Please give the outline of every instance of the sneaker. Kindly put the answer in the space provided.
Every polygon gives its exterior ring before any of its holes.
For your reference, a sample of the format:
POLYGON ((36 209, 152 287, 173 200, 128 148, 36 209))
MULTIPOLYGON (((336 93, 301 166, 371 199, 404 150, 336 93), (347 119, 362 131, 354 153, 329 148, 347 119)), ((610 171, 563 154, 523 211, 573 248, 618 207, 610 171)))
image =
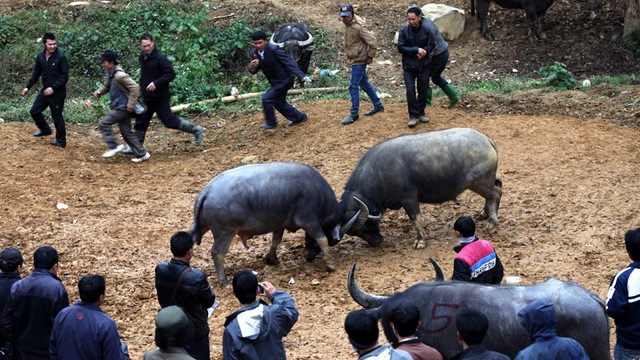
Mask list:
POLYGON ((120 144, 115 148, 108 150, 101 156, 104 158, 109 158, 114 156, 119 152, 123 151, 124 149, 124 145, 120 144))
POLYGON ((375 107, 364 114, 366 116, 371 116, 379 112, 384 112, 384 108, 381 104, 381 106, 375 107))
POLYGON ((132 155, 133 154, 133 150, 130 148, 132 147, 126 146, 124 150, 123 149, 122 154, 128 155, 132 155))
POLYGON ((419 119, 418 117, 419 122, 423 123, 427 123, 431 120, 425 115, 421 115, 420 117, 419 115, 419 119))
POLYGON ((294 126, 304 122, 308 120, 308 116, 305 115, 302 119, 295 121, 290 121, 287 126, 294 126))
POLYGON ((56 139, 57 140, 54 140, 50 143, 51 145, 59 147, 64 148, 66 147, 66 143, 60 142, 60 141, 56 139))
POLYGON ((52 134, 52 132, 50 131, 37 131, 33 133, 33 136, 36 137, 48 136, 52 134))
POLYGON ((342 120, 341 124, 343 125, 347 125, 353 123, 354 121, 358 120, 359 116, 358 115, 354 115, 350 114, 343 120, 342 120))
POLYGON ((147 152, 141 157, 135 157, 131 159, 132 162, 137 163, 139 163, 148 160, 151 156, 149 152, 147 152))
POLYGON ((413 127, 417 124, 419 120, 416 118, 410 118, 408 122, 408 127, 412 128, 413 127))

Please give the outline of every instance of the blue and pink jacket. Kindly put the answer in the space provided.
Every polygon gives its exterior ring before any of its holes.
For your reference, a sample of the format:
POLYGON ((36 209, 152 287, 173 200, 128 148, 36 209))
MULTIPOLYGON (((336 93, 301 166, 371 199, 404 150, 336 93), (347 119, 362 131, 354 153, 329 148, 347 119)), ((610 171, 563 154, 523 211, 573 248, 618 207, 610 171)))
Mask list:
POLYGON ((493 247, 487 240, 477 239, 469 243, 457 246, 453 249, 458 253, 455 258, 454 263, 454 271, 452 280, 476 282, 476 283, 499 284, 502 280, 504 273, 503 267, 493 247))

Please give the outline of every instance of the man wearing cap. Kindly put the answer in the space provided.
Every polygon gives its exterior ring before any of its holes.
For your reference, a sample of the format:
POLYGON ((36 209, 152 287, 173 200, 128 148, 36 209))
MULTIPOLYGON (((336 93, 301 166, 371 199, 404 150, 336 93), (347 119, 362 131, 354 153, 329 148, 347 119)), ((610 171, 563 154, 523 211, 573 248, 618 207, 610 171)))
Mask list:
POLYGON ((454 250, 457 254, 454 260, 454 268, 452 280, 491 284, 500 284, 504 274, 503 266, 494 248, 489 241, 477 238, 475 235, 476 224, 472 218, 465 216, 460 216, 453 225, 457 240, 460 245, 454 247, 454 250))
POLYGON ((204 272, 190 267, 190 261, 193 256, 193 239, 190 234, 182 231, 173 235, 170 240, 170 247, 173 257, 170 261, 158 264, 155 269, 155 283, 159 304, 163 308, 173 305, 177 305, 183 308, 194 328, 194 335, 183 346, 191 356, 199 360, 210 360, 210 346, 208 318, 208 308, 212 306, 216 297, 211 288, 204 272))
POLYGON ((377 51, 376 39, 372 32, 365 28, 365 20, 354 13, 354 7, 350 4, 342 4, 340 7, 340 15, 343 22, 346 26, 345 35, 345 50, 348 62, 351 64, 351 75, 349 89, 351 100, 350 114, 341 122, 344 126, 350 124, 359 119, 360 91, 361 87, 372 101, 374 108, 364 114, 370 116, 385 110, 372 85, 370 83, 367 76, 366 69, 367 65, 372 63, 377 51))
POLYGON ((107 79, 101 88, 95 91, 93 95, 97 98, 104 94, 109 93, 111 98, 110 105, 111 111, 100 120, 98 125, 102 136, 109 149, 102 155, 105 159, 111 157, 124 150, 124 146, 116 141, 112 128, 113 124, 118 124, 122 136, 131 149, 134 155, 132 161, 138 163, 149 159, 150 155, 142 146, 138 139, 131 129, 131 115, 135 113, 136 104, 140 93, 140 89, 137 83, 127 74, 123 70, 118 64, 117 55, 113 50, 106 50, 100 58, 101 64, 107 75, 107 79))
POLYGON ((42 114, 45 109, 49 107, 56 131, 56 139, 50 144, 62 148, 66 147, 66 138, 65 121, 63 117, 64 103, 66 96, 66 84, 68 80, 68 63, 66 58, 62 52, 57 48, 57 41, 54 33, 45 33, 42 39, 44 45, 44 49, 36 55, 36 60, 32 74, 21 94, 25 97, 29 91, 36 83, 41 76, 42 78, 42 88, 38 94, 30 110, 30 114, 39 130, 33 134, 36 137, 48 136, 52 134, 52 130, 42 114))
POLYGON ((379 332, 377 318, 374 313, 367 309, 363 309, 350 312, 345 319, 344 326, 350 343, 358 355, 358 360, 367 359, 372 360, 377 359, 400 360, 411 360, 412 356, 408 353, 402 350, 394 349, 391 344, 379 345, 378 342, 379 332))
MULTIPOLYGON (((20 280, 20 274, 22 270, 24 261, 20 251, 14 248, 4 248, 0 254, 0 280, 0 314, 10 296, 11 287, 16 282, 20 280)), ((4 336, 0 331, 0 346, 3 347, 8 343, 10 343, 11 348, 15 349, 15 342, 10 338, 4 336)))
POLYGON ((57 276, 58 268, 58 252, 50 246, 42 246, 34 251, 34 270, 29 276, 15 283, 12 287, 10 297, 4 309, 2 317, 2 330, 4 335, 15 338, 18 352, 23 360, 49 360, 49 342, 54 319, 59 312, 69 305, 68 295, 64 286, 57 276))
POLYGON ((279 291, 269 282, 258 282, 256 273, 248 270, 242 270, 235 274, 232 281, 233 293, 243 307, 226 318, 223 336, 223 359, 227 360, 234 359, 251 359, 255 360, 266 359, 275 359, 279 360, 286 359, 286 352, 281 338, 287 336, 298 319, 299 314, 293 298, 287 292, 279 291), (271 306, 261 300, 257 300, 257 295, 262 292, 272 302, 271 306))
POLYGON ((308 119, 307 115, 301 112, 286 101, 287 91, 292 88, 296 77, 303 83, 307 83, 308 79, 295 62, 279 47, 268 42, 266 33, 262 31, 257 31, 252 34, 252 40, 254 47, 250 53, 252 59, 248 67, 250 73, 255 74, 261 69, 271 86, 262 96, 262 103, 265 121, 261 128, 268 129, 272 129, 277 126, 277 122, 274 109, 281 113, 283 116, 289 120, 288 126, 293 126, 302 123, 308 119))
POLYGON ((50 340, 50 360, 65 359, 82 359, 123 360, 124 356, 118 331, 114 320, 104 313, 99 306, 105 302, 106 284, 104 277, 96 274, 83 276, 78 283, 79 296, 81 300, 63 310, 56 316, 50 340))
POLYGON ((193 328, 189 326, 189 322, 187 316, 181 308, 177 306, 169 306, 159 311, 155 319, 155 343, 159 349, 147 351, 144 355, 142 360, 190 360, 195 359, 190 356, 182 346, 188 339, 193 337, 193 328))

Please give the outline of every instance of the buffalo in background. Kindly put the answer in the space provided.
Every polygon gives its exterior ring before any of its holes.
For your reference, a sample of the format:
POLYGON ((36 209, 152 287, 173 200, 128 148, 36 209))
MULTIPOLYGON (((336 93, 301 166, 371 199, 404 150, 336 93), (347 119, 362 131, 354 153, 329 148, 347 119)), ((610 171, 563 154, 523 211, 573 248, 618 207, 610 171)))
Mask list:
POLYGON ((541 21, 549 7, 553 4, 554 0, 476 0, 471 0, 470 7, 471 16, 476 16, 476 1, 477 1, 477 16, 480 23, 480 31, 483 37, 489 40, 494 40, 494 36, 489 31, 487 21, 488 11, 491 1, 504 8, 511 9, 524 9, 526 15, 530 22, 529 36, 532 38, 541 39, 545 38, 542 28, 541 21))
POLYGON ((301 23, 289 23, 279 27, 273 34, 270 39, 270 43, 279 47, 285 51, 293 61, 295 61, 302 72, 306 74, 308 70, 312 53, 314 49, 314 39, 307 26, 301 23))

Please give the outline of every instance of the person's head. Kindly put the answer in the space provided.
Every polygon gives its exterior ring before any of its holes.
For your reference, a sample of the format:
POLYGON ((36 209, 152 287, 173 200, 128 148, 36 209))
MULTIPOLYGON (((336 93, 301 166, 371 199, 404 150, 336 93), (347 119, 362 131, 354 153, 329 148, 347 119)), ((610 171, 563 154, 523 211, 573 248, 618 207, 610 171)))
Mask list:
POLYGON ((189 233, 182 231, 176 233, 171 237, 170 242, 170 249, 174 257, 179 258, 190 258, 192 254, 194 242, 192 237, 189 233))
POLYGON ((260 30, 256 30, 258 31, 253 32, 251 36, 252 42, 253 42, 253 46, 259 51, 263 51, 267 45, 268 44, 267 39, 267 34, 260 30))
POLYGON ((55 35, 52 33, 48 32, 43 35, 42 39, 46 52, 50 54, 54 52, 56 50, 57 46, 57 41, 55 35))
POLYGON ((481 344, 485 336, 489 326, 488 318, 483 314, 474 310, 467 310, 459 313, 457 316, 455 321, 458 334, 458 342, 462 341, 469 346, 481 344))
POLYGON ((526 328, 530 335, 531 340, 540 337, 545 337, 554 336, 556 333, 557 320, 554 307, 551 302, 544 300, 537 300, 532 302, 518 311, 517 316, 518 320, 522 326, 526 328))
POLYGON ((166 349, 170 347, 178 347, 190 341, 193 337, 194 330, 192 325, 189 321, 183 309, 177 306, 168 306, 159 311, 155 319, 155 323, 156 327, 155 332, 155 342, 158 347, 162 349, 166 349))
POLYGON ((81 278, 78 284, 80 299, 84 302, 94 304, 101 304, 104 300, 105 293, 106 289, 106 282, 104 277, 95 273, 94 275, 87 275, 81 278))
POLYGON ((471 237, 475 235, 476 226, 474 221, 471 217, 465 216, 461 216, 455 221, 453 230, 456 231, 456 235, 459 237, 471 237))
POLYGON ((20 272, 24 263, 24 260, 21 253, 18 249, 12 248, 4 248, 0 254, 0 271, 5 273, 16 272, 20 272))
POLYGON ((153 37, 150 33, 146 32, 142 33, 139 38, 142 52, 146 54, 147 55, 151 54, 154 49, 155 46, 153 37))
POLYGON ((408 303, 403 303, 395 308, 390 315, 390 321, 392 326, 399 337, 403 337, 415 336, 420 320, 420 316, 419 309, 414 304, 408 303))
POLYGON ((640 228, 627 231, 625 235, 625 246, 629 256, 632 261, 636 262, 640 262, 640 228))
POLYGON ((340 7, 340 16, 343 22, 343 23, 348 24, 347 25, 351 23, 354 17, 354 9, 352 4, 341 4, 340 7))
POLYGON ((379 332, 376 315, 370 310, 363 309, 350 312, 345 319, 344 327, 350 343, 357 352, 368 349, 375 346, 378 342, 379 332))
POLYGON ((55 274, 57 271, 58 260, 59 256, 58 253, 53 247, 49 246, 42 246, 37 249, 34 253, 34 268, 39 269, 43 269, 53 271, 55 274))
POLYGON ((253 303, 256 299, 258 292, 259 292, 257 275, 253 271, 247 270, 242 270, 234 274, 233 278, 232 283, 233 292, 236 297, 240 303, 244 305, 253 303))
POLYGON ((101 56, 100 58, 101 64, 103 68, 104 69, 109 72, 113 70, 118 63, 117 57, 118 59, 118 57, 115 51, 111 50, 105 50, 101 56))
POLYGON ((421 8, 416 6, 411 6, 407 11, 407 21, 410 26, 414 28, 416 28, 420 26, 423 15, 421 8))

